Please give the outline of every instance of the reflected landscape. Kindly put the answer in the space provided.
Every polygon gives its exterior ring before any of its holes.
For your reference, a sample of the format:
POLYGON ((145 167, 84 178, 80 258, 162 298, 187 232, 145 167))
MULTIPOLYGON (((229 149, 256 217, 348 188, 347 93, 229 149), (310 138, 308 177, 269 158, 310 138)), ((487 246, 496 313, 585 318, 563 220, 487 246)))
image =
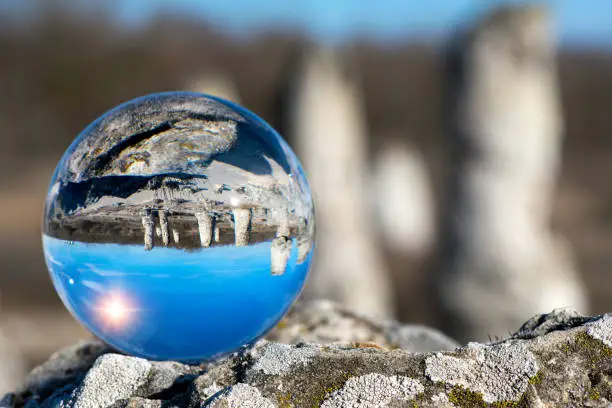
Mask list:
POLYGON ((54 284, 64 303, 80 322, 96 335, 122 351, 149 358, 198 362, 231 352, 265 334, 284 314, 298 295, 304 283, 311 262, 314 236, 314 213, 311 194, 298 160, 278 134, 259 118, 233 103, 194 93, 164 93, 136 99, 112 110, 91 124, 70 147, 60 162, 52 179, 46 204, 43 241, 46 259, 54 284))

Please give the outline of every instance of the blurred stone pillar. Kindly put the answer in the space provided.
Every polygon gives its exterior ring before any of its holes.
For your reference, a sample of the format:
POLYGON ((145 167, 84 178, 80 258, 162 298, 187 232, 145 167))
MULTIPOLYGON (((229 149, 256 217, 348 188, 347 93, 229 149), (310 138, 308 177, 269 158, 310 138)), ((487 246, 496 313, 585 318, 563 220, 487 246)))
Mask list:
POLYGON ((395 253, 416 257, 420 257, 428 253, 432 246, 435 236, 435 208, 431 183, 431 176, 422 153, 418 148, 405 141, 403 135, 397 135, 379 149, 374 160, 372 176, 370 198, 373 206, 376 210, 378 231, 385 242, 385 246, 395 253))
POLYGON ((457 38, 450 50, 448 61, 449 108, 448 116, 454 149, 451 165, 452 182, 443 237, 443 266, 435 278, 439 303, 444 309, 447 333, 461 340, 483 340, 489 337, 506 336, 532 315, 565 306, 573 307, 584 313, 588 312, 584 286, 576 270, 571 251, 565 242, 550 231, 549 222, 555 182, 559 169, 562 122, 555 65, 555 54, 550 15, 544 7, 522 5, 495 10, 457 38))
POLYGON ((189 90, 193 92, 197 92, 219 97, 236 103, 240 103, 240 96, 237 88, 234 82, 227 76, 219 72, 208 72, 188 80, 185 86, 189 90))
POLYGON ((0 395, 13 391, 21 384, 27 372, 25 358, 21 351, 17 342, 6 336, 4 332, 0 332, 0 395))
POLYGON ((394 303, 387 270, 382 261, 372 220, 372 212, 367 200, 366 127, 361 95, 341 64, 338 56, 332 49, 312 48, 302 56, 290 80, 286 102, 287 116, 284 120, 289 135, 304 166, 310 182, 315 200, 317 223, 316 233, 317 239, 313 270, 304 292, 304 298, 322 298, 334 300, 355 311, 375 316, 392 316, 394 303))

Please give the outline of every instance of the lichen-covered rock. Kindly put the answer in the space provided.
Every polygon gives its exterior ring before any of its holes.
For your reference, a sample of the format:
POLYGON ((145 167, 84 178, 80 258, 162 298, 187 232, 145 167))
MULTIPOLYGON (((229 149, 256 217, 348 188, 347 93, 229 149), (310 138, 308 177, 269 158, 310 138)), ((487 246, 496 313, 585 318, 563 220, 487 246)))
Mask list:
POLYGON ((403 376, 387 376, 375 373, 372 373, 348 379, 342 388, 334 392, 325 400, 321 406, 323 408, 371 408, 383 406, 387 406, 393 402, 398 402, 414 400, 416 396, 424 391, 423 385, 418 380, 403 376))
POLYGON ((117 405, 134 406, 147 406, 148 402, 131 399, 133 397, 150 397, 172 388, 176 381, 184 377, 193 381, 197 369, 175 362, 150 362, 144 359, 116 354, 108 353, 99 357, 79 384, 68 393, 62 393, 51 397, 52 405, 64 407, 85 408, 109 407, 117 405))
POLYGON ((139 397, 130 398, 124 408, 162 408, 162 400, 152 400, 139 397))
POLYGON ((118 401, 132 397, 140 387, 144 385, 151 370, 151 363, 146 360, 139 358, 109 353, 98 358, 78 387, 67 397, 58 401, 58 405, 77 408, 90 408, 111 406, 118 401))
MULTIPOLYGON (((344 342, 333 344, 284 344, 263 340, 250 349, 208 365, 190 366, 169 362, 155 362, 100 351, 95 364, 87 356, 89 371, 71 376, 56 367, 74 366, 83 369, 84 365, 64 364, 53 357, 53 365, 49 362, 34 371, 50 385, 54 372, 61 380, 54 392, 34 381, 16 393, 5 396, 0 406, 19 407, 154 407, 275 408, 302 407, 440 407, 612 407, 612 346, 612 314, 587 319, 567 310, 557 310, 530 320, 511 338, 487 344, 472 343, 452 351, 417 353, 370 344, 344 342)), ((62 355, 68 361, 84 354, 82 349, 92 346, 87 343, 62 355)))
POLYGON ((249 385, 241 383, 229 387, 207 401, 204 405, 204 407, 213 408, 275 408, 274 404, 268 399, 263 397, 258 389, 249 385))
POLYGON ((15 403, 19 405, 20 395, 31 395, 30 401, 42 401, 58 390, 73 383, 77 378, 81 378, 90 368, 99 356, 110 351, 109 347, 100 341, 96 340, 83 341, 71 346, 65 348, 53 354, 46 362, 35 368, 28 374, 23 385, 16 391, 15 403))
POLYGON ((407 351, 420 352, 451 350, 460 345, 455 341, 435 329, 419 325, 402 325, 392 321, 375 321, 362 315, 347 310, 332 302, 320 300, 300 303, 290 311, 287 315, 267 337, 267 339, 289 344, 308 343, 318 343, 323 344, 338 343, 348 345, 352 344, 373 343, 385 348, 401 348, 407 351))
POLYGON ((513 337, 518 338, 531 338, 544 335, 556 330, 562 330, 576 326, 585 322, 590 318, 582 316, 579 312, 574 309, 568 308, 559 308, 548 314, 537 315, 525 322, 513 337))
POLYGON ((470 343, 456 356, 437 353, 425 359, 425 374, 431 380, 465 388, 482 394, 484 402, 491 403, 516 400, 522 396, 527 388, 530 379, 538 373, 538 366, 535 357, 528 349, 524 343, 512 340, 492 346, 470 343))

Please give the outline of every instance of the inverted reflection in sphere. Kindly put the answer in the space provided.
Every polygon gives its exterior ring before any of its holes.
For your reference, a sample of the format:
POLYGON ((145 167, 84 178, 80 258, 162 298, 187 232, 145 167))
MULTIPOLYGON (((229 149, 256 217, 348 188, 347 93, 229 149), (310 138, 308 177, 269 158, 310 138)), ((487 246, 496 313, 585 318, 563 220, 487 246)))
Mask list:
POLYGON ((262 336, 283 316, 300 292, 308 272, 313 253, 314 215, 311 194, 298 160, 280 136, 260 118, 233 103, 196 93, 162 93, 135 99, 109 111, 86 128, 65 152, 53 175, 45 207, 43 241, 46 260, 56 290, 71 313, 93 333, 121 351, 148 358, 199 362, 232 352, 262 336))

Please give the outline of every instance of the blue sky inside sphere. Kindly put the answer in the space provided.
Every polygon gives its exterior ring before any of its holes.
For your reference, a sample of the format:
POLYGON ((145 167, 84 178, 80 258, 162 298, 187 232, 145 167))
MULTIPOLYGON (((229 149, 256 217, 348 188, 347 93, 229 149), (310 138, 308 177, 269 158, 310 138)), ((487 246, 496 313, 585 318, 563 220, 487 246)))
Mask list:
POLYGON ((279 321, 295 300, 304 284, 312 257, 312 251, 304 262, 298 263, 297 245, 294 241, 286 273, 274 276, 270 272, 270 241, 242 247, 228 245, 188 251, 174 248, 157 247, 148 252, 140 245, 127 245, 65 241, 43 235, 46 260, 55 288, 64 303, 81 324, 97 336, 121 351, 141 357, 160 360, 176 360, 193 363, 210 360, 237 350, 261 337, 279 321))

